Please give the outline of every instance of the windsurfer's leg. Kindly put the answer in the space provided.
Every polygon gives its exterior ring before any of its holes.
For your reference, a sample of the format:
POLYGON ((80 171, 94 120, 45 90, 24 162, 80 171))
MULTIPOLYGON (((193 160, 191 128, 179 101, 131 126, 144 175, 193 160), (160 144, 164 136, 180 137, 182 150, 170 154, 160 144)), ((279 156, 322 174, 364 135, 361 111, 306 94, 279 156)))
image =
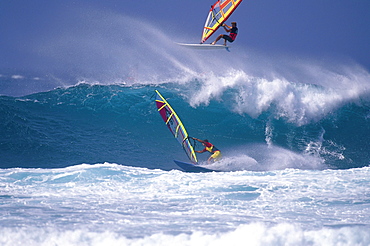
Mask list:
POLYGON ((211 43, 211 45, 215 45, 217 42, 218 41, 223 37, 223 34, 220 34, 216 39, 215 41, 211 43))
POLYGON ((232 38, 228 35, 224 35, 223 37, 225 41, 224 44, 226 47, 227 41, 232 42, 233 42, 232 38))
POLYGON ((222 157, 222 155, 220 151, 218 151, 214 152, 210 157, 209 156, 208 163, 213 163, 220 160, 222 157))

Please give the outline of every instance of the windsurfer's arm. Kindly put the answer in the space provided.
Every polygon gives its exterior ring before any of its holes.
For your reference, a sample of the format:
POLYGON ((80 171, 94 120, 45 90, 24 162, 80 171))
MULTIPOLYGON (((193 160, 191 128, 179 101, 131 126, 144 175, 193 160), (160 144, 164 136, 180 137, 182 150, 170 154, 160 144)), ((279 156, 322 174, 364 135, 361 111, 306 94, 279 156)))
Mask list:
POLYGON ((207 150, 205 149, 204 149, 200 151, 194 151, 197 153, 203 153, 207 150))
POLYGON ((191 138, 201 143, 204 143, 204 141, 197 138, 191 138))
POLYGON ((230 32, 232 27, 225 24, 221 25, 223 26, 226 32, 230 32))
MULTIPOLYGON (((207 143, 206 142, 197 138, 191 138, 203 144, 207 143)), ((207 150, 205 147, 203 150, 199 151, 194 151, 198 153, 203 153, 207 151, 207 150)))

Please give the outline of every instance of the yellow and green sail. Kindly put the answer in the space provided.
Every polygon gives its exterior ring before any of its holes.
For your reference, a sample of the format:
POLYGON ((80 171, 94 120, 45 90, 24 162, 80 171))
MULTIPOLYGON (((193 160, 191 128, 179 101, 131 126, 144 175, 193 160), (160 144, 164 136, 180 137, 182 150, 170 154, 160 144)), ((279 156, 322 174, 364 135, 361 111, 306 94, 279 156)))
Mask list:
POLYGON ((187 132, 179 117, 169 104, 159 92, 160 91, 156 90, 156 104, 159 113, 170 131, 177 140, 182 146, 187 155, 191 161, 195 164, 197 164, 197 157, 193 147, 189 140, 189 137, 187 132))

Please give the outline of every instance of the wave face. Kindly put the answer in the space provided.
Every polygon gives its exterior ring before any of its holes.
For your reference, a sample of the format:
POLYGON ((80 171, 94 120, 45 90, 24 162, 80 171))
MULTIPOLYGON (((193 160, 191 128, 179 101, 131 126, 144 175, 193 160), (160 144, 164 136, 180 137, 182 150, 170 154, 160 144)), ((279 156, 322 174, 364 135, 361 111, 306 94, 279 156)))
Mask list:
MULTIPOLYGON (((0 164, 2 168, 21 167, 51 168, 62 167, 84 163, 90 164, 108 162, 137 167, 158 168, 165 170, 175 169, 172 159, 186 160, 186 155, 167 129, 158 114, 152 97, 155 89, 159 90, 168 100, 179 115, 191 136, 209 140, 222 150, 225 157, 215 168, 226 171, 245 170, 268 170, 290 168, 310 169, 363 167, 369 165, 370 155, 370 115, 367 88, 360 87, 347 90, 329 88, 311 84, 297 84, 283 80, 267 80, 250 77, 241 72, 235 71, 231 74, 223 77, 209 75, 181 82, 152 85, 94 85, 82 83, 66 88, 58 88, 53 90, 20 97, 0 96, 0 164)), ((203 153, 200 160, 204 160, 208 157, 203 153)))

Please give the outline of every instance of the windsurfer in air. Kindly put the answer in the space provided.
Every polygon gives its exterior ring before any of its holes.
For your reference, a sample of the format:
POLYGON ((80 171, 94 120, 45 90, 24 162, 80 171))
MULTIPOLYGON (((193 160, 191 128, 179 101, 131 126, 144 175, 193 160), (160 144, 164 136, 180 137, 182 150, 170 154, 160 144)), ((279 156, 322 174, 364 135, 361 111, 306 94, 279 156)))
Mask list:
POLYGON ((203 150, 199 151, 194 151, 198 153, 203 153, 207 151, 211 153, 211 156, 207 159, 208 163, 216 162, 222 158, 221 151, 218 149, 212 144, 206 140, 202 140, 195 138, 191 138, 193 139, 201 143, 202 143, 205 148, 203 150))
POLYGON ((215 45, 217 42, 218 41, 222 38, 224 39, 224 44, 226 47, 226 43, 228 40, 231 44, 235 40, 238 33, 237 23, 235 22, 231 22, 232 26, 229 26, 225 24, 222 24, 226 32, 231 33, 228 35, 224 34, 220 34, 216 39, 215 41, 211 43, 211 45, 215 45))

